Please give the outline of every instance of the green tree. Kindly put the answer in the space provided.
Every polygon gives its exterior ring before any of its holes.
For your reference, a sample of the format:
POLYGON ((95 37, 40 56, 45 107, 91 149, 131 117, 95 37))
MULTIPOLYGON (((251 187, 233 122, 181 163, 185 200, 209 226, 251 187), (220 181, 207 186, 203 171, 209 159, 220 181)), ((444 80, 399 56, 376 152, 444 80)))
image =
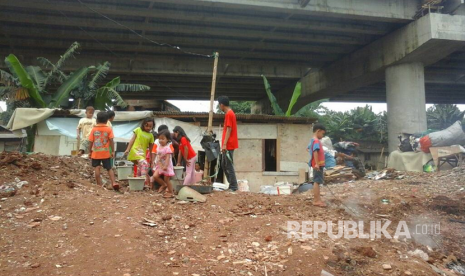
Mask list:
POLYGON ((427 124, 429 129, 438 130, 442 130, 447 128, 453 124, 457 121, 463 121, 464 119, 465 111, 461 112, 457 105, 451 104, 436 104, 431 107, 427 109, 427 124))
MULTIPOLYGON (((251 110, 252 106, 254 103, 253 101, 230 101, 230 106, 234 111, 237 114, 251 114, 251 110)), ((216 113, 221 113, 220 109, 219 111, 219 106, 217 106, 216 111, 216 113)))

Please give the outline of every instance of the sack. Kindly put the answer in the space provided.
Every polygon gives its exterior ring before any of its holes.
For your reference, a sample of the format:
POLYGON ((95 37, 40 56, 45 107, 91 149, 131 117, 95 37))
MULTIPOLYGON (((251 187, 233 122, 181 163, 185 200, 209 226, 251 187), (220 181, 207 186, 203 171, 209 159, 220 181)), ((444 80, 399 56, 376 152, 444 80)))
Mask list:
POLYGON ((410 137, 407 138, 402 140, 399 146, 399 150, 402 152, 410 152, 414 151, 410 142, 410 137))
POLYGON ((220 146, 219 141, 214 141, 212 136, 204 136, 200 143, 206 154, 208 162, 211 162, 217 159, 220 153, 220 146))
POLYGON ((421 150, 426 153, 430 153, 431 141, 429 136, 425 136, 421 138, 419 143, 420 143, 421 150))
POLYGON ((440 147, 456 145, 465 145, 465 134, 462 128, 461 122, 458 121, 448 128, 444 130, 432 133, 428 135, 431 141, 431 147, 440 147))

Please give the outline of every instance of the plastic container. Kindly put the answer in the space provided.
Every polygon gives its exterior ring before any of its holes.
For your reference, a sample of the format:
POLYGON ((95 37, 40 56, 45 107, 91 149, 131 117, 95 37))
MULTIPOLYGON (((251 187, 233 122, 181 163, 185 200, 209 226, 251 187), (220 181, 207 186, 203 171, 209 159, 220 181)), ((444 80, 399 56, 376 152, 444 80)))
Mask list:
POLYGON ((249 187, 248 182, 247 180, 239 180, 238 183, 238 190, 241 192, 248 192, 250 191, 249 187))
POLYGON ((133 166, 118 166, 116 167, 118 176, 118 180, 127 180, 128 178, 128 176, 132 176, 133 174, 133 166))
POLYGON ((261 186, 260 189, 260 193, 271 195, 290 195, 292 191, 291 186, 287 185, 283 185, 281 186, 261 186))
POLYGON ((128 176, 127 178, 129 181, 129 187, 131 191, 142 191, 144 187, 145 177, 136 177, 128 176))
POLYGON ((213 190, 218 191, 224 191, 228 189, 229 185, 227 184, 225 184, 216 182, 211 186, 213 186, 213 190))
POLYGON ((175 176, 178 179, 183 179, 183 173, 184 167, 182 166, 174 166, 175 176))

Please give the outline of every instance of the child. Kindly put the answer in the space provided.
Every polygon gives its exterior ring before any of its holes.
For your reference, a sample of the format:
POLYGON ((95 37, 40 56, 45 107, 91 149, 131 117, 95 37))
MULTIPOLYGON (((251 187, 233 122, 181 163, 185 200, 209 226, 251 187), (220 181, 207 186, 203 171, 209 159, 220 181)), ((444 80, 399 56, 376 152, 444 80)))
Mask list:
POLYGON ((115 182, 115 178, 114 173, 111 166, 111 160, 110 152, 112 151, 114 135, 112 129, 106 125, 108 120, 108 114, 105 112, 100 112, 97 116, 97 124, 91 131, 89 135, 89 150, 92 161, 92 165, 95 169, 95 174, 97 185, 101 186, 102 182, 100 174, 100 168, 101 166, 108 171, 111 182, 114 190, 119 190, 119 185, 115 182))
POLYGON ((184 130, 180 126, 176 126, 173 131, 175 139, 179 142, 179 151, 177 163, 177 166, 181 166, 181 160, 184 159, 186 166, 186 175, 184 180, 183 185, 191 185, 196 183, 195 178, 195 168, 196 154, 191 145, 190 140, 187 136, 184 130))
POLYGON ((79 150, 79 155, 81 155, 87 153, 89 149, 89 135, 92 129, 95 124, 95 119, 93 119, 94 111, 95 111, 93 107, 91 106, 87 106, 85 114, 86 114, 86 118, 82 118, 79 122, 77 128, 77 139, 78 141, 82 137, 82 140, 80 141, 79 150), (82 130, 82 136, 81 135, 80 137, 81 132, 82 130))
MULTIPOLYGON (((112 128, 112 123, 114 120, 115 116, 115 112, 113 111, 107 111, 108 117, 108 119, 107 126, 112 128)), ((111 164, 112 168, 114 166, 114 162, 116 150, 116 146, 114 145, 112 145, 110 153, 111 157, 111 164), (114 149, 114 153, 113 151, 114 149)))
POLYGON ((201 167, 199 162, 198 161, 195 165, 195 183, 201 182, 203 178, 203 173, 204 173, 202 169, 201 171, 201 167))
POLYGON ((161 185, 157 193, 161 193, 166 191, 163 196, 165 198, 170 198, 174 197, 173 188, 171 183, 170 178, 175 175, 172 160, 173 148, 169 141, 170 141, 170 134, 168 130, 164 130, 158 133, 159 140, 159 145, 156 149, 156 160, 155 166, 154 179, 161 185))
POLYGON ((314 184, 313 188, 314 194, 314 200, 313 205, 320 207, 326 207, 326 205, 321 199, 320 193, 320 189, 319 185, 324 183, 324 176, 323 171, 325 164, 325 160, 323 147, 320 141, 324 136, 326 132, 325 127, 321 124, 316 123, 313 128, 313 136, 306 150, 310 152, 310 159, 309 164, 313 169, 313 178, 314 184))
MULTIPOLYGON (((146 176, 151 162, 146 160, 146 152, 148 148, 151 149, 154 142, 154 138, 151 132, 154 127, 154 122, 152 118, 145 118, 142 122, 141 127, 135 129, 134 134, 130 141, 126 150, 124 153, 125 156, 128 155, 128 160, 134 162, 137 167, 137 176, 146 176)), ((145 186, 149 187, 148 181, 146 181, 145 186)))

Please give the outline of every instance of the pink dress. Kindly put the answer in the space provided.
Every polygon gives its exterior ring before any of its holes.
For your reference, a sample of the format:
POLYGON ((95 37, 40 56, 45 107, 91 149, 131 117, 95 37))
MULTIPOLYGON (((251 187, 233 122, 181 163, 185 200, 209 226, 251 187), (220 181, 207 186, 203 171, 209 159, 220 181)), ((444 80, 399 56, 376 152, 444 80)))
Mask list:
POLYGON ((175 175, 171 156, 173 152, 169 144, 165 146, 160 145, 157 149, 157 159, 158 161, 155 167, 155 169, 160 175, 169 176, 171 176, 170 177, 175 175), (161 166, 166 164, 163 163, 166 162, 166 156, 169 155, 167 167, 164 171, 161 166))

